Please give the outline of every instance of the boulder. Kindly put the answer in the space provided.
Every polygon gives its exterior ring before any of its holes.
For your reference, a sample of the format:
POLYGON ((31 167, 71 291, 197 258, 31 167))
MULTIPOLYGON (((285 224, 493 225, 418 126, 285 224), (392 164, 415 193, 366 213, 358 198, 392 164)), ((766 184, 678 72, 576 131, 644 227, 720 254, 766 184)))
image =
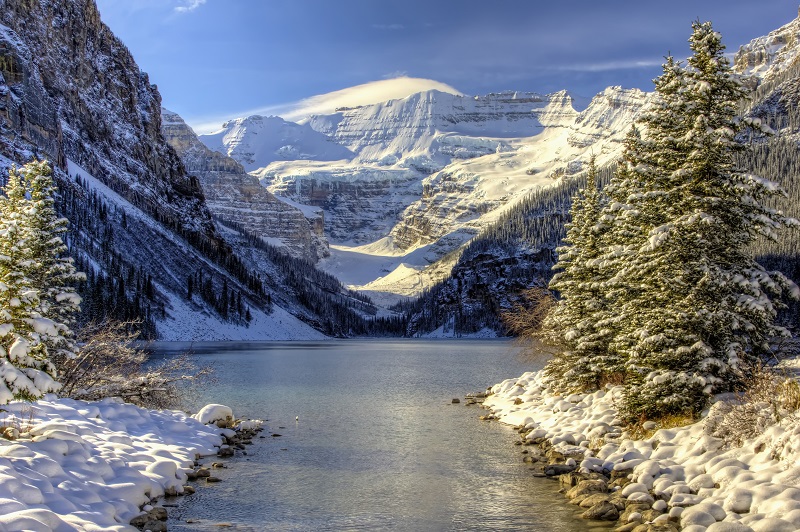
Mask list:
POLYGON ((615 521, 619 519, 620 514, 616 506, 607 501, 596 504, 581 515, 582 518, 587 519, 596 520, 615 521))
POLYGON ((611 503, 610 499, 610 495, 602 493, 595 493, 585 497, 579 504, 580 507, 589 509, 600 503, 607 502, 611 503))
POLYGON ((565 494, 568 499, 573 499, 580 495, 588 495, 596 493, 603 493, 607 492, 607 485, 605 481, 601 480, 582 480, 565 494))
POLYGON ((549 477, 561 475, 572 472, 576 469, 576 466, 568 466, 564 464, 552 464, 547 466, 544 470, 544 474, 549 477))
POLYGON ((580 481, 586 480, 586 476, 582 473, 576 472, 569 472, 571 473, 564 474, 559 477, 559 483, 562 488, 569 489, 576 486, 580 481))

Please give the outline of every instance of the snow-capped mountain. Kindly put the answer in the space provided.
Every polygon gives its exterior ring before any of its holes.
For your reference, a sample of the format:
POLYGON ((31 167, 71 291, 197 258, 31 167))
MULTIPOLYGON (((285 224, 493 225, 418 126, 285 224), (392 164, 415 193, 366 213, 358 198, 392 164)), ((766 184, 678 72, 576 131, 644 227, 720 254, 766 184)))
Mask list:
MULTIPOLYGON (((353 153, 351 158, 332 162, 304 160, 276 161, 253 172, 273 194, 325 210, 325 233, 334 245, 333 256, 321 264, 348 284, 375 292, 417 293, 440 276, 420 271, 457 248, 532 191, 579 173, 593 152, 601 165, 617 156, 625 132, 649 97, 644 92, 612 87, 590 100, 577 99, 564 90, 550 95, 512 91, 479 96, 468 96, 430 89, 406 97, 363 106, 340 108, 333 113, 310 116, 303 123, 353 153), (363 270, 373 263, 371 273, 363 270)), ((239 129, 239 140, 251 137, 250 131, 239 129)), ((210 146, 217 140, 200 136, 210 146)))
POLYGON ((248 172, 264 167, 275 161, 296 160, 331 161, 353 158, 353 153, 341 145, 334 142, 330 138, 306 125, 293 123, 276 116, 266 117, 256 115, 245 118, 240 118, 226 122, 219 131, 203 136, 203 142, 209 149, 224 153, 240 162, 248 172))
POLYGON ((217 151, 213 151, 205 146, 179 115, 162 108, 162 121, 161 130, 166 140, 177 152, 190 175, 198 177, 209 209, 214 216, 239 225, 252 234, 283 248, 293 255, 315 261, 329 254, 327 244, 322 237, 323 220, 321 210, 311 208, 301 209, 279 200, 262 186, 256 178, 246 173, 241 164, 217 151))

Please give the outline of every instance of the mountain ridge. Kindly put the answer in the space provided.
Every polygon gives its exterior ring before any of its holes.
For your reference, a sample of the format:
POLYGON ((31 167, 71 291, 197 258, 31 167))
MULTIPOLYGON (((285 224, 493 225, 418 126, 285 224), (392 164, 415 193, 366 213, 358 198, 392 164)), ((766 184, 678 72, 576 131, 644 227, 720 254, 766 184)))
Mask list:
MULTIPOLYGON (((349 256, 362 250, 381 241, 390 242, 396 261, 368 261, 381 265, 370 282, 349 285, 379 295, 399 289, 398 297, 412 297, 439 276, 420 273, 429 265, 462 246, 505 211, 534 190, 554 184, 580 172, 593 151, 602 164, 613 159, 619 152, 624 131, 648 100, 647 92, 612 86, 589 100, 576 100, 566 89, 545 95, 515 90, 473 97, 428 90, 401 99, 339 110, 332 114, 311 116, 305 124, 353 152, 354 158, 331 162, 304 160, 275 161, 253 172, 272 193, 325 211, 325 234, 333 245, 333 257, 322 262, 321 267, 347 280, 349 256), (389 277, 384 268, 401 268, 389 277), (391 287, 387 279, 401 279, 391 287)), ((247 137, 247 130, 239 130, 236 134, 247 137)))

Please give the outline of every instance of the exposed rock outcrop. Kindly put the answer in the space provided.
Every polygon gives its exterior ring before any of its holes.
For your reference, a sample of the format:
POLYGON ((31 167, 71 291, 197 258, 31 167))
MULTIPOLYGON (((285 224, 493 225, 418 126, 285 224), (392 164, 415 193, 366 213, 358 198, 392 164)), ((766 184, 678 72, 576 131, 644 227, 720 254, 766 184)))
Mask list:
POLYGON ((759 37, 740 47, 734 57, 733 64, 735 71, 745 76, 755 76, 767 81, 792 67, 797 66, 800 53, 800 15, 798 18, 764 36, 759 37))
POLYGON ((160 96, 157 89, 139 69, 129 51, 102 22, 94 0, 57 1, 0 0, 0 154, 10 161, 23 162, 33 155, 49 159, 60 169, 67 171, 67 160, 73 161, 132 203, 163 223, 212 247, 220 246, 221 241, 215 231, 198 181, 187 174, 177 156, 160 135, 160 96))
POLYGON ((198 178, 206 198, 206 202, 213 215, 225 221, 234 222, 251 233, 271 243, 280 243, 294 256, 307 258, 314 261, 329 254, 327 244, 322 237, 323 218, 322 210, 306 209, 308 217, 299 209, 279 200, 259 183, 258 179, 246 173, 242 165, 231 158, 207 148, 180 116, 162 108, 162 133, 181 158, 189 174, 198 178))

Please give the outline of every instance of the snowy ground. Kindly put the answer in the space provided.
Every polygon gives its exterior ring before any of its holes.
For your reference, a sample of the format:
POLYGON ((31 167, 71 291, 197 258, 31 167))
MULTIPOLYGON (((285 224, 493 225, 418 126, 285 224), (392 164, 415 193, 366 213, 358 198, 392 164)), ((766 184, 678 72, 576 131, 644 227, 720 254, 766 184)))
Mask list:
MULTIPOLYGON (((196 456, 215 454, 222 441, 220 428, 205 425, 179 411, 151 411, 109 400, 90 403, 46 396, 43 400, 32 403, 16 402, 0 407, 0 432, 13 432, 14 442, 0 437, 0 531, 32 530, 41 532, 137 530, 128 524, 152 499, 171 491, 182 493, 196 456)), ((216 414, 231 412, 225 407, 213 405, 201 411, 206 422, 216 414)))
POLYGON ((439 261, 440 255, 430 250, 431 246, 424 246, 408 251, 399 250, 393 244, 391 237, 386 237, 365 246, 351 247, 340 245, 331 245, 331 257, 321 260, 318 266, 324 271, 333 275, 349 288, 367 294, 378 307, 387 308, 400 301, 419 296, 423 291, 448 276, 457 256, 453 255, 449 260, 439 261))
POLYGON ((163 291, 169 298, 171 308, 166 318, 157 323, 160 341, 225 341, 316 340, 323 340, 329 338, 278 306, 273 306, 273 310, 269 315, 256 308, 251 308, 252 320, 248 327, 224 321, 205 312, 189 307, 185 299, 174 296, 171 292, 163 291))
POLYGON ((800 422, 796 420, 768 427, 758 437, 745 441, 742 447, 726 449, 722 440, 712 436, 705 430, 708 417, 690 426, 657 430, 649 439, 629 440, 617 425, 617 411, 614 405, 621 391, 620 386, 586 395, 554 396, 543 391, 542 372, 533 372, 495 385, 485 403, 502 422, 531 429, 526 439, 546 438, 566 456, 575 455, 581 472, 633 470, 630 483, 621 493, 629 500, 643 501, 665 512, 658 520, 679 519, 684 532, 747 532, 779 532, 800 530, 800 422))

